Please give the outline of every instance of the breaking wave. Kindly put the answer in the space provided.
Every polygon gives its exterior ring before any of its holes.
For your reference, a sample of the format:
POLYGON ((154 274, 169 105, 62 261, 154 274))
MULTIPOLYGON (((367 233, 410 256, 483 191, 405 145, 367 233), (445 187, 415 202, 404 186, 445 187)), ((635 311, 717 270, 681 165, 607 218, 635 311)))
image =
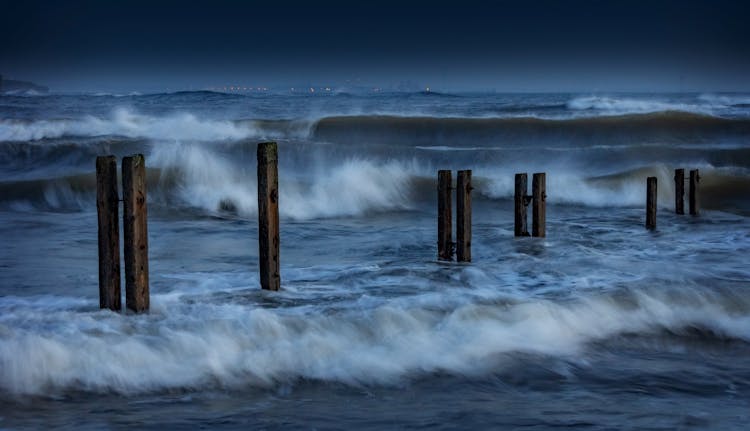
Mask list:
POLYGON ((159 117, 140 114, 124 108, 115 110, 109 117, 88 116, 78 119, 38 120, 34 121, 0 120, 0 142, 30 141, 68 137, 83 137, 112 136, 170 141, 212 141, 239 140, 252 137, 261 138, 271 138, 307 132, 306 122, 282 122, 267 120, 251 120, 239 121, 199 118, 190 113, 180 113, 159 117))
POLYGON ((240 303, 216 303, 208 297, 182 292, 152 295, 152 309, 149 315, 133 316, 96 310, 95 302, 55 296, 55 300, 6 297, 0 304, 0 390, 8 396, 29 395, 48 396, 67 391, 113 392, 125 394, 218 388, 266 387, 306 379, 337 382, 352 385, 391 385, 434 373, 481 376, 502 370, 514 353, 584 359, 590 342, 611 342, 625 336, 658 337, 665 333, 672 337, 701 337, 750 342, 750 306, 744 297, 719 295, 687 288, 681 291, 635 292, 585 297, 569 302, 502 300, 494 293, 495 301, 448 306, 451 301, 443 295, 430 295, 369 306, 362 304, 333 311, 302 306, 276 310, 240 303))
POLYGON ((595 145, 605 140, 616 143, 630 143, 657 138, 667 141, 701 140, 730 135, 742 135, 750 133, 750 119, 728 118, 686 112, 668 111, 651 113, 554 119, 530 117, 479 118, 404 117, 394 116, 353 116, 327 117, 315 122, 311 135, 316 139, 334 142, 357 142, 428 146, 443 145, 489 145, 510 141, 520 142, 539 141, 565 143, 572 139, 584 139, 595 145))
MULTIPOLYGON (((198 117, 190 113, 179 113, 163 116, 144 115, 125 108, 116 109, 109 117, 86 116, 76 119, 55 119, 30 121, 7 119, 0 120, 0 142, 30 141, 68 137, 89 137, 112 136, 167 141, 235 141, 249 138, 272 139, 312 138, 323 141, 340 142, 374 142, 431 145, 460 141, 488 143, 502 139, 532 139, 571 136, 584 136, 600 138, 629 137, 633 139, 657 135, 674 135, 675 139, 713 134, 750 133, 750 118, 727 118, 701 113, 679 111, 675 106, 667 105, 661 106, 659 102, 633 102, 634 106, 622 110, 624 114, 615 109, 611 115, 576 116, 568 118, 546 118, 530 116, 492 117, 451 117, 376 115, 326 116, 315 119, 262 119, 222 120, 198 117), (641 103, 653 104, 641 110, 636 106, 641 103)), ((583 110, 588 106, 607 104, 601 100, 588 102, 583 100, 569 102, 583 110)), ((627 103, 621 100, 612 105, 627 103)))
MULTIPOLYGON (((279 210, 281 217, 296 220, 338 217, 357 217, 377 213, 410 210, 432 205, 435 194, 435 171, 430 165, 413 160, 407 161, 348 158, 314 163, 303 166, 281 166, 279 210)), ((174 209, 194 209, 209 215, 231 215, 250 217, 257 215, 257 181, 254 167, 234 163, 231 157, 197 145, 177 144, 156 146, 148 157, 149 203, 167 211, 174 209)), ((646 176, 658 177, 658 200, 661 207, 672 207, 674 197, 673 169, 664 165, 654 165, 606 175, 586 176, 577 171, 554 168, 547 171, 547 194, 549 203, 591 206, 637 207, 644 205, 646 176)), ((49 178, 0 182, 0 207, 20 210, 35 209, 70 211, 91 210, 95 207, 96 182, 93 172, 49 178)), ((701 165, 702 206, 708 209, 750 210, 750 174, 745 168, 716 168, 701 165)), ((479 168, 474 170, 475 199, 512 200, 514 192, 514 172, 508 168, 479 168)))

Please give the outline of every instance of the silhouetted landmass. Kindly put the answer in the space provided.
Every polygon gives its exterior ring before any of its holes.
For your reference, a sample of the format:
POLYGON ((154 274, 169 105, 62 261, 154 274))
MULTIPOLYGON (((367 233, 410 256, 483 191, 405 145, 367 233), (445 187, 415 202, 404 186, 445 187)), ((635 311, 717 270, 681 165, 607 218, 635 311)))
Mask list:
POLYGON ((39 93, 46 93, 50 90, 48 87, 39 85, 28 81, 12 80, 4 79, 0 74, 0 94, 19 94, 32 92, 39 93))

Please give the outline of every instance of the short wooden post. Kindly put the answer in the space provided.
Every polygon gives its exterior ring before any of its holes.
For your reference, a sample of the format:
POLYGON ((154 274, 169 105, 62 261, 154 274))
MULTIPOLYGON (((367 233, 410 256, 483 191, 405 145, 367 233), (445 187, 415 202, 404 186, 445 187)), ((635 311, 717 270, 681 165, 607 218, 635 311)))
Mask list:
POLYGON ((452 172, 449 170, 438 170, 438 177, 438 260, 452 260, 453 251, 452 232, 452 213, 451 200, 452 172))
POLYGON ((126 308, 138 313, 148 311, 150 305, 149 290, 147 213, 146 196, 146 177, 145 160, 143 155, 139 154, 128 157, 124 157, 122 163, 124 254, 126 289, 126 308))
POLYGON ((690 170, 689 198, 689 210, 690 214, 695 216, 699 215, 700 211, 699 204, 699 197, 698 186, 700 179, 699 170, 690 170))
POLYGON ((259 264, 261 288, 265 290, 279 291, 280 287, 280 264, 279 255, 280 245, 278 199, 278 152, 276 142, 258 143, 257 149, 258 205, 259 235, 259 264))
POLYGON ((534 173, 532 180, 532 206, 532 236, 537 237, 546 237, 546 173, 534 173))
POLYGON ((527 173, 520 173, 515 175, 515 186, 514 205, 515 223, 514 230, 515 236, 529 236, 527 224, 527 212, 526 207, 528 203, 527 192, 527 173))
POLYGON ((97 204, 98 222, 99 291, 100 309, 121 310, 121 284, 119 238, 119 201, 117 179, 117 161, 115 156, 96 157, 97 204))
POLYGON ((647 177, 647 189, 646 212, 646 229, 655 229, 656 227, 657 196, 657 177, 647 177))
POLYGON ((675 169, 674 179, 675 183, 675 213, 680 215, 684 214, 684 179, 685 181, 684 173, 684 169, 675 169))
POLYGON ((463 170, 458 172, 456 190, 456 205, 457 209, 456 230, 456 260, 460 262, 471 262, 471 235, 472 231, 471 220, 471 196, 472 186, 471 184, 472 170, 463 170))

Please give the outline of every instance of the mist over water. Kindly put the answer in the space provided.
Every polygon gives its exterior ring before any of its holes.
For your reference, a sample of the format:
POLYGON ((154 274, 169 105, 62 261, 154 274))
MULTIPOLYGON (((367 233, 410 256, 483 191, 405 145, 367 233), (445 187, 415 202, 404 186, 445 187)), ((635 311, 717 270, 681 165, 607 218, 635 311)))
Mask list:
POLYGON ((750 369, 740 358, 750 355, 750 277, 745 258, 750 249, 750 94, 512 94, 457 94, 415 93, 245 96, 206 92, 140 95, 2 96, 0 107, 0 269, 0 427, 69 426, 82 411, 101 426, 111 425, 104 412, 131 409, 123 426, 147 423, 151 426, 319 427, 338 416, 342 427, 383 429, 391 416, 412 427, 459 423, 467 427, 575 426, 674 429, 743 429, 749 419, 750 369), (152 311, 138 316, 98 310, 98 295, 94 161, 97 155, 139 153, 147 157, 152 311), (282 292, 264 292, 258 289, 256 143, 267 140, 279 142, 282 292), (473 169, 473 262, 467 265, 436 262, 436 170, 473 169), (518 172, 547 172, 547 238, 513 238, 513 175, 518 172), (674 168, 701 169, 701 217, 674 216, 674 168), (645 178, 658 177, 658 231, 644 230, 645 178))

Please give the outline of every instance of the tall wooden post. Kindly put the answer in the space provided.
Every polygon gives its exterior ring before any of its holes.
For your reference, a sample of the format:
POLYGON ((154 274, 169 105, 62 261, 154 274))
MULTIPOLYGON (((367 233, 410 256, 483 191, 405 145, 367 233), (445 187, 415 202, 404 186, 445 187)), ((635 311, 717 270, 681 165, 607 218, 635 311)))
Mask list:
POLYGON ((453 251, 452 232, 452 217, 451 196, 452 174, 450 170, 438 170, 438 260, 452 260, 453 251))
POLYGON ((546 237, 546 173, 534 173, 532 181, 532 196, 533 200, 532 205, 532 236, 537 237, 546 237))
POLYGON ((119 234, 119 201, 117 179, 117 161, 115 156, 104 156, 96 158, 97 202, 98 224, 99 289, 100 308, 105 308, 115 311, 121 310, 121 288, 119 234))
POLYGON ((646 229, 655 229, 656 227, 657 196, 657 177, 647 177, 647 188, 646 211, 646 229))
POLYGON ((523 173, 515 174, 514 215, 515 213, 515 219, 514 230, 515 236, 529 236, 527 224, 527 212, 526 207, 528 203, 527 194, 527 174, 523 173))
POLYGON ((675 213, 680 215, 684 214, 684 169, 675 169, 674 179, 675 183, 675 213))
POLYGON ((456 191, 456 206, 457 210, 456 229, 456 260, 460 262, 471 262, 471 235, 472 231, 471 220, 471 196, 472 186, 471 184, 472 170, 463 170, 458 172, 456 191))
POLYGON ((691 215, 699 215, 700 210, 699 207, 699 197, 698 186, 700 179, 699 170, 690 170, 689 198, 689 211, 691 215))
POLYGON ((143 155, 139 154, 128 157, 124 157, 122 163, 124 254, 126 289, 126 308, 138 313, 148 311, 150 305, 149 290, 147 213, 146 196, 146 177, 145 160, 143 155))
POLYGON ((280 287, 280 264, 279 255, 280 245, 278 199, 278 151, 276 142, 258 143, 257 149, 258 205, 259 235, 259 264, 261 288, 265 290, 279 291, 280 287))

